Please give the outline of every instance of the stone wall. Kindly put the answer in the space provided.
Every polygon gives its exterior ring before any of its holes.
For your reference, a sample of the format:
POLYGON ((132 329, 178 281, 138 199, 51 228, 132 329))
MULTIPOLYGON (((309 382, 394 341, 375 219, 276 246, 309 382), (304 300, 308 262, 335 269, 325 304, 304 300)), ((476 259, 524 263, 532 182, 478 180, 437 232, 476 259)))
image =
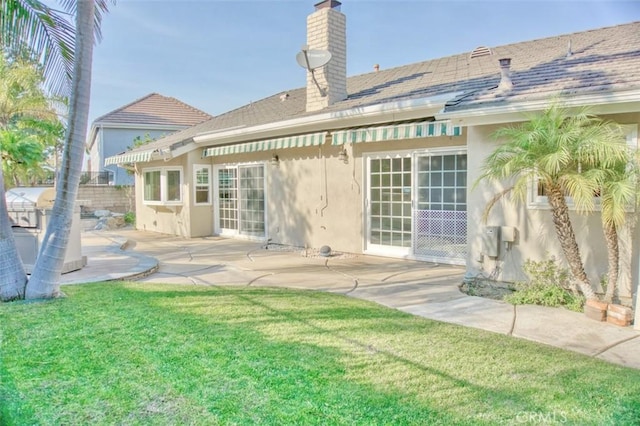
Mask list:
POLYGON ((80 186, 77 199, 83 213, 92 212, 98 210, 107 210, 118 213, 126 213, 130 211, 135 212, 135 191, 134 186, 80 186))

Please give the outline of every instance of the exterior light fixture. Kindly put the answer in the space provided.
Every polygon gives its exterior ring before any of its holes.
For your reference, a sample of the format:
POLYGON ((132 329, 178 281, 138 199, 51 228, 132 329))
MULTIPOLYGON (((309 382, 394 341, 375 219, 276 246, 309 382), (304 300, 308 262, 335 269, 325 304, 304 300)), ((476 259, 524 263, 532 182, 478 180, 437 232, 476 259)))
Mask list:
POLYGON ((346 149, 343 148, 339 153, 338 158, 341 162, 346 163, 344 164, 348 163, 348 155, 346 149))
POLYGON ((279 165, 279 158, 277 154, 273 154, 272 158, 271 159, 271 165, 275 167, 278 167, 279 165))

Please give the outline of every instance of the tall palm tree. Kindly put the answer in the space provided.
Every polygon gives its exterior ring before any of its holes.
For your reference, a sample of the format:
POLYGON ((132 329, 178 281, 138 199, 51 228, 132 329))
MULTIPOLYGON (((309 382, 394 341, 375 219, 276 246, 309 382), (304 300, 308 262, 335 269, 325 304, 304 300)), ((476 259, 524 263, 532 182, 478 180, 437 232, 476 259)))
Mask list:
POLYGON ((94 25, 95 5, 93 1, 79 1, 77 5, 76 18, 76 44, 69 114, 70 118, 68 125, 62 157, 62 163, 57 177, 56 195, 51 220, 48 225, 36 263, 25 293, 26 299, 35 299, 57 297, 59 293, 59 281, 64 262, 75 206, 80 178, 84 151, 84 142, 87 130, 91 80, 92 57, 94 42, 94 25))
POLYGON ((593 211, 595 207, 594 196, 602 187, 608 170, 628 158, 626 144, 617 137, 609 124, 591 115, 584 109, 572 115, 566 108, 554 103, 541 114, 532 117, 521 125, 499 129, 493 136, 504 141, 485 161, 477 183, 484 179, 497 180, 514 179, 513 194, 518 201, 524 201, 528 185, 538 181, 545 189, 557 237, 573 277, 584 297, 595 298, 595 293, 586 274, 570 217, 566 197, 572 197, 577 211, 583 213, 593 211))
MULTIPOLYGON (((57 94, 70 94, 71 103, 62 164, 57 181, 57 195, 50 224, 30 281, 25 292, 27 298, 55 297, 58 293, 57 284, 65 253, 78 184, 82 158, 82 147, 87 127, 92 53, 94 34, 98 40, 102 15, 107 9, 107 0, 59 0, 66 13, 54 10, 37 0, 0 0, 0 43, 4 48, 15 49, 28 46, 43 63, 47 81, 57 94), (65 17, 70 14, 76 16, 76 29, 65 17)), ((12 298, 24 275, 13 238, 2 224, 7 215, 6 202, 0 197, 0 247, 0 289, 9 286, 7 298, 12 298)), ((0 173, 0 191, 4 192, 3 177, 0 173)))

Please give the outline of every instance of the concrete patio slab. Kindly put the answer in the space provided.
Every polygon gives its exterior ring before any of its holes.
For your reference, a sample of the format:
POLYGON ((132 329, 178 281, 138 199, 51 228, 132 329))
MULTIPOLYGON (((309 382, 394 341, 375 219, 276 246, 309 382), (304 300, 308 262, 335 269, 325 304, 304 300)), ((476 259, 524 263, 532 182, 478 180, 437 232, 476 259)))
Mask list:
POLYGON ((263 287, 281 287, 333 292, 371 301, 418 316, 514 336, 574 351, 628 367, 640 368, 640 331, 590 320, 582 314, 560 309, 537 306, 513 306, 505 302, 465 295, 458 290, 465 270, 461 267, 408 260, 359 255, 349 255, 327 258, 307 256, 300 250, 268 249, 261 243, 216 237, 187 239, 134 230, 87 232, 82 234, 83 252, 88 258, 88 265, 82 270, 63 275, 62 284, 134 279, 139 281, 171 284, 220 285, 263 287))

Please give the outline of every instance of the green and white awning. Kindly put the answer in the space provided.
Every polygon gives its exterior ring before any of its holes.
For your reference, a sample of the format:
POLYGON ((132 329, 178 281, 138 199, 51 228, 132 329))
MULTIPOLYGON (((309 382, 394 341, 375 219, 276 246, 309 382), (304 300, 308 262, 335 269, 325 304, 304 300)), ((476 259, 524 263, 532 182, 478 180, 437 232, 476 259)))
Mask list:
POLYGON ((275 150, 289 148, 316 146, 323 144, 326 138, 327 132, 320 132, 308 134, 257 141, 232 145, 204 148, 203 157, 219 156, 224 155, 275 150))
POLYGON ((117 164, 123 164, 141 162, 148 162, 151 158, 153 154, 154 150, 148 150, 150 151, 127 152, 122 154, 109 157, 105 159, 105 166, 117 164))
POLYGON ((462 133, 462 127, 453 125, 450 121, 425 121, 384 126, 350 129, 332 132, 332 145, 342 145, 348 143, 373 142, 398 140, 429 137, 448 136, 460 136, 462 133))

